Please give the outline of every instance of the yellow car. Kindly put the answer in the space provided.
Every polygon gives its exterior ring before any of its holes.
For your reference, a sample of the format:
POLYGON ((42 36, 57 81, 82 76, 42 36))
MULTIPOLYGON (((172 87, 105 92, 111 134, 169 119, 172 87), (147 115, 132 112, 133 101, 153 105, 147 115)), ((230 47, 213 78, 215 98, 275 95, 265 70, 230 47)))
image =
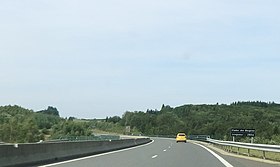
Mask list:
POLYGON ((176 141, 177 143, 180 142, 185 142, 186 143, 187 142, 187 138, 185 133, 178 133, 176 137, 176 141))

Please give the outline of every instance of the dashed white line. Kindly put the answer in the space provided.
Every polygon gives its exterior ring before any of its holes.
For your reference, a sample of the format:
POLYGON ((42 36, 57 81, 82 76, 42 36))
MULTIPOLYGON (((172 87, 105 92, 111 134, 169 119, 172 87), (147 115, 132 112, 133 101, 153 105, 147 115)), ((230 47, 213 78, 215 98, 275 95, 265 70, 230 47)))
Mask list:
POLYGON ((159 155, 156 155, 152 156, 152 159, 159 157, 157 156, 159 155))
POLYGON ((165 152, 168 150, 163 150, 165 152))

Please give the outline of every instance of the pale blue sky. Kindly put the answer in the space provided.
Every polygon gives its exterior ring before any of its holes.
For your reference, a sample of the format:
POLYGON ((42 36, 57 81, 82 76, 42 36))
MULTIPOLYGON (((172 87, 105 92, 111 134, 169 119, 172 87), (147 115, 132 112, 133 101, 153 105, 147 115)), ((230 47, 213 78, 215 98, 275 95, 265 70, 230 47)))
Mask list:
POLYGON ((103 118, 107 116, 121 115, 126 111, 153 109, 160 109, 162 104, 168 104, 174 107, 184 104, 202 104, 224 103, 228 104, 235 101, 251 101, 255 100, 280 102, 279 96, 280 88, 280 21, 279 0, 145 0, 138 1, 124 0, 118 1, 110 0, 0 0, 0 105, 16 104, 34 110, 41 110, 50 105, 57 107, 63 117, 74 116, 80 118, 103 118))

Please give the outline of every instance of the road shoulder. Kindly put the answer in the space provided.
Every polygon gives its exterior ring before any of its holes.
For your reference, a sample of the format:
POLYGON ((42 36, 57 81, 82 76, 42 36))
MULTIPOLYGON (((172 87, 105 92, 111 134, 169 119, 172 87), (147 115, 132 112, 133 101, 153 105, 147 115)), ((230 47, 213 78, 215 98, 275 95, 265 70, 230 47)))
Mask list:
POLYGON ((273 165, 280 166, 280 162, 269 160, 262 159, 254 157, 250 157, 245 155, 240 155, 233 153, 227 152, 221 149, 216 147, 209 143, 197 141, 190 141, 188 142, 198 143, 205 146, 210 149, 221 155, 228 156, 236 158, 244 159, 257 162, 273 165))

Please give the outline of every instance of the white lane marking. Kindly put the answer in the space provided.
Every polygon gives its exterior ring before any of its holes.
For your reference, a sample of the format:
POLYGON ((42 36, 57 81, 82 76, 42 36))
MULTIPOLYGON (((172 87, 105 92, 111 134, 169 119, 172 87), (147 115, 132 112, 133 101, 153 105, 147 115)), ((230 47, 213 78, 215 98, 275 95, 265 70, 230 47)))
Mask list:
POLYGON ((163 150, 165 152, 168 150, 163 150))
POLYGON ((60 162, 46 165, 40 166, 37 167, 49 167, 57 165, 69 163, 82 160, 93 158, 102 156, 112 154, 121 152, 135 149, 149 145, 155 142, 154 141, 153 139, 152 142, 150 142, 146 144, 138 146, 132 147, 133 148, 128 148, 120 150, 113 151, 105 153, 95 155, 91 156, 83 157, 84 158, 79 158, 71 160, 60 162))
POLYGON ((158 155, 154 155, 153 157, 152 155, 152 159, 156 158, 157 156, 158 158, 158 155))
POLYGON ((204 146, 196 143, 193 143, 205 149, 213 155, 221 162, 227 167, 234 167, 232 165, 225 160, 220 156, 211 150, 204 146))

